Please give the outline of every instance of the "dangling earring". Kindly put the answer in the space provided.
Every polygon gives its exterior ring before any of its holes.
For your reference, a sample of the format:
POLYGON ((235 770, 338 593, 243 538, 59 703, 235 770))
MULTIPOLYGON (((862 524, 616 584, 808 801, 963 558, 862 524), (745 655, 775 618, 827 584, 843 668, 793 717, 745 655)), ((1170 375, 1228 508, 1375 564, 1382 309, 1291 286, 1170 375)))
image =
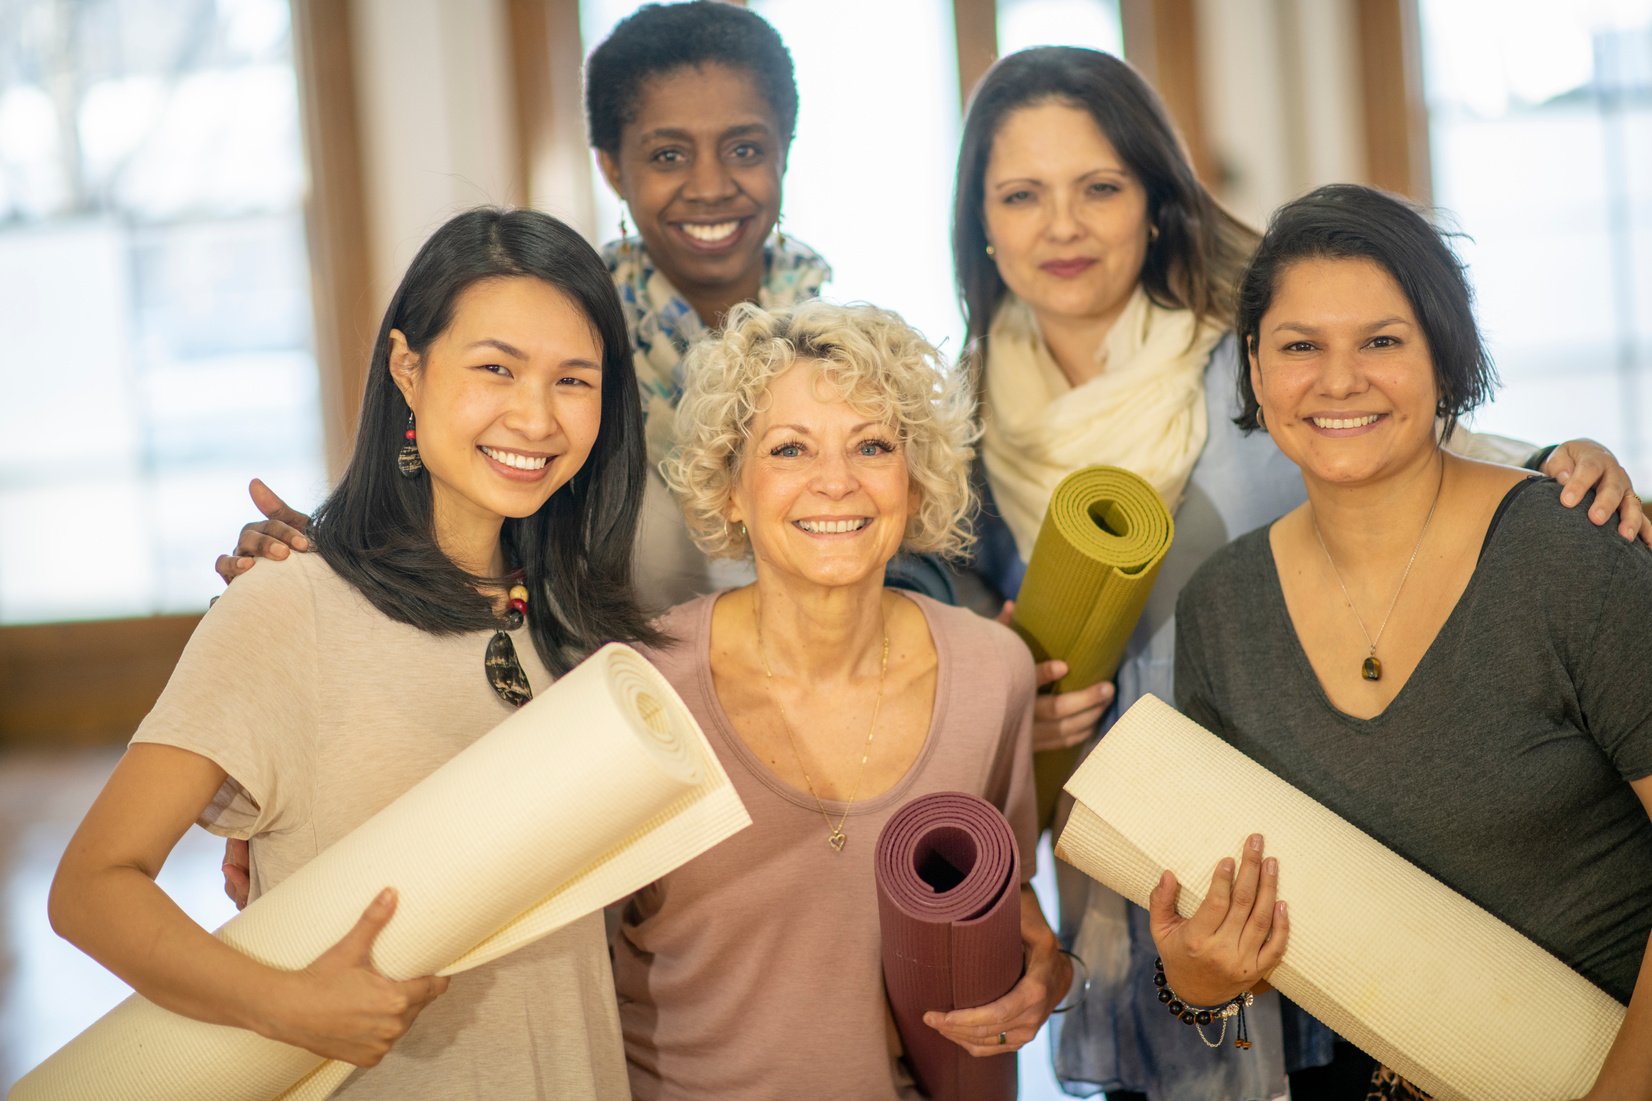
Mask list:
POLYGON ((775 227, 776 241, 778 249, 784 251, 787 243, 782 224, 783 214, 777 214, 775 227))
POLYGON ((1255 414, 1255 420, 1258 427, 1265 431, 1266 429, 1262 407, 1258 404, 1255 414))
POLYGON ((423 472, 424 467, 416 441, 416 431, 414 413, 410 410, 404 435, 405 441, 398 453, 397 460, 398 471, 403 477, 411 479, 416 478, 423 472))
POLYGON ((985 247, 985 252, 988 257, 996 257, 996 252, 995 247, 989 243, 985 247))
POLYGON ((619 250, 622 257, 628 258, 631 252, 630 233, 626 218, 625 211, 622 207, 619 217, 619 250))

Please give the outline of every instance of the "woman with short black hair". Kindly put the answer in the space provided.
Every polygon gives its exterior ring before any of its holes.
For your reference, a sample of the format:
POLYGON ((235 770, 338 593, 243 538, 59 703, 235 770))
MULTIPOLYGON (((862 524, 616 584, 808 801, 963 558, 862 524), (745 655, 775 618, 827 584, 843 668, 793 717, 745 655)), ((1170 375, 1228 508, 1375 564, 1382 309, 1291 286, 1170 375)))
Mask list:
MULTIPOLYGON (((1645 671, 1652 640, 1652 552, 1562 507, 1554 481, 1452 455, 1441 446, 1435 422, 1471 412, 1490 392, 1494 374, 1477 333, 1464 268, 1428 221, 1402 201, 1365 187, 1326 186, 1277 211, 1239 290, 1245 423, 1263 429, 1301 473, 1307 502, 1211 556, 1183 590, 1177 608, 1176 702, 1186 714, 1294 786, 1501 919, 1629 1007, 1589 1099, 1652 1096, 1652 683, 1645 671)), ((1169 987, 1187 1004, 1214 1005, 1249 988, 1288 949, 1289 915, 1274 904, 1315 868, 1279 866, 1258 835, 1245 847, 1231 908, 1214 893, 1188 922, 1175 916, 1173 875, 1152 893, 1153 929, 1169 987), (1252 934, 1237 942, 1229 934, 1249 919, 1252 934)), ((1371 1097, 1417 1098, 1416 1088, 1380 1069, 1370 1081, 1371 1097)))

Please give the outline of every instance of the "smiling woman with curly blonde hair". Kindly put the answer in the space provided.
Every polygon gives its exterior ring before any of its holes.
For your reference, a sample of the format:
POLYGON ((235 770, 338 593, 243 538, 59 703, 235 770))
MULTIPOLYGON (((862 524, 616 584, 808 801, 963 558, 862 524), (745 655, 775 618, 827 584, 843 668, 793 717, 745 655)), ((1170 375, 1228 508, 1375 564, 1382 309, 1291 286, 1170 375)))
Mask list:
POLYGON ((682 502, 694 540, 709 556, 742 557, 751 551, 749 540, 726 516, 730 493, 739 471, 743 450, 771 381, 802 360, 818 364, 820 381, 830 392, 894 431, 902 444, 916 501, 904 534, 903 549, 912 553, 954 555, 966 549, 972 498, 968 480, 977 428, 971 417, 972 391, 961 373, 948 372, 938 351, 894 313, 868 305, 839 305, 817 300, 775 314, 745 303, 731 311, 722 339, 703 343, 692 351, 686 372, 688 382, 677 410, 677 449, 662 465, 667 481, 682 502))
MULTIPOLYGON (((679 446, 664 466, 701 548, 713 555, 751 557, 755 583, 679 605, 658 624, 675 642, 649 652, 698 719, 752 818, 753 826, 626 900, 614 949, 614 971, 634 1095, 644 1100, 839 1096, 885 1101, 916 1096, 910 1076, 889 1049, 872 853, 883 826, 910 799, 942 790, 975 793, 1000 808, 1015 830, 1026 878, 1035 865, 1030 736, 1034 677, 1031 656, 1015 633, 972 612, 886 586, 886 567, 899 552, 954 553, 966 544, 972 435, 969 380, 947 372, 934 348, 891 312, 814 302, 777 313, 737 306, 720 336, 694 350, 678 415, 679 446), (831 989, 833 1011, 797 1028, 797 1007, 816 1000, 831 989)), ((986 1006, 932 1014, 928 1024, 975 1056, 999 1055, 1029 1042, 1070 984, 1072 973, 1029 888, 1022 888, 1020 920, 1027 961, 1024 977, 1004 997, 986 1006)))

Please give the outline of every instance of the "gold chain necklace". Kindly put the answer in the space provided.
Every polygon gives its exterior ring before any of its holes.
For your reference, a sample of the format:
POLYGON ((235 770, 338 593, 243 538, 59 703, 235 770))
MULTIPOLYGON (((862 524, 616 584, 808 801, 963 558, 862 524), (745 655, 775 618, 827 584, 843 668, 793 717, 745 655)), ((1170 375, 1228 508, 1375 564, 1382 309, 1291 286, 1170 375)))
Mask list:
POLYGON ((1310 503, 1310 517, 1316 537, 1350 608, 1368 644, 1369 651, 1361 666, 1361 675, 1366 680, 1375 682, 1381 680, 1382 666, 1376 655, 1377 647, 1416 560, 1440 499, 1445 470, 1443 461, 1435 496, 1389 607, 1374 639, 1367 629, 1355 605, 1339 570, 1326 545, 1317 522, 1317 516, 1310 503))
POLYGON ((835 851, 841 852, 847 842, 843 827, 850 809, 857 796, 875 734, 887 669, 890 646, 886 622, 883 626, 882 649, 878 690, 862 756, 855 780, 855 785, 835 826, 819 796, 800 754, 793 730, 785 710, 773 688, 773 676, 767 656, 762 633, 759 598, 754 594, 754 616, 758 646, 766 677, 766 690, 781 718, 795 759, 817 808, 830 832, 828 842, 835 851))

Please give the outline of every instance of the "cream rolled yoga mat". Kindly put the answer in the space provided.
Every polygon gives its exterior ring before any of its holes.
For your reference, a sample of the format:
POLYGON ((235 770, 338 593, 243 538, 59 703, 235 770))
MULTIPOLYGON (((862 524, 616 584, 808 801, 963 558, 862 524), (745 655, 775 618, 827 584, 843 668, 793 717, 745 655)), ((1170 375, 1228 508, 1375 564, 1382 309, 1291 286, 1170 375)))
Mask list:
POLYGON ((1218 860, 1237 856, 1245 836, 1261 831, 1269 854, 1280 861, 1280 897, 1289 902, 1290 932, 1285 957, 1271 977, 1274 986, 1324 1023, 1442 1101, 1565 1101, 1588 1092, 1623 1019, 1624 1007, 1522 935, 1151 695, 1144 697, 1119 720, 1066 785, 1077 803, 1057 844, 1056 855, 1143 907, 1164 868, 1173 871, 1181 885, 1177 911, 1187 917, 1201 904, 1218 860))
MULTIPOLYGON (((1095 465, 1076 470, 1059 483, 1043 520, 1016 603, 1013 623, 1040 662, 1056 657, 1068 663, 1069 671, 1054 687, 1058 693, 1087 688, 1114 675, 1172 542, 1175 523, 1157 492, 1140 476, 1118 467, 1095 465)), ((1060 789, 1077 763, 1082 746, 1034 755, 1039 829, 1049 826, 1060 789)))
MULTIPOLYGON (((225 924, 216 936, 273 968, 300 969, 341 938, 385 884, 399 890, 398 910, 374 943, 373 964, 391 979, 458 972, 493 961, 645 885, 750 824, 746 811, 692 716, 663 677, 635 651, 617 644, 606 646, 517 712, 225 924)), ((356 1069, 236 1028, 201 1023, 170 1013, 134 994, 15 1085, 12 1101, 119 1098, 167 1101, 321 1101, 356 1069)))

